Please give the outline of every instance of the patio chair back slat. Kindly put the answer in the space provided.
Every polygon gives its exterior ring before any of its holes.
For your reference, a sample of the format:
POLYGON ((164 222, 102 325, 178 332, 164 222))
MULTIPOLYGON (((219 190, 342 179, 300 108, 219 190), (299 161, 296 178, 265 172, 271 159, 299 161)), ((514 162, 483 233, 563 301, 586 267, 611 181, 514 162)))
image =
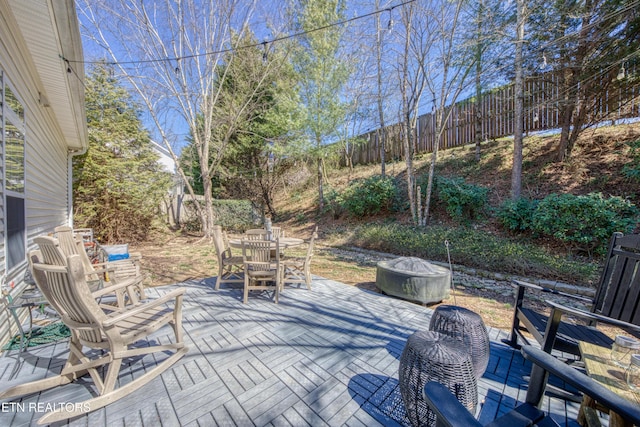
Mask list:
POLYGON ((243 238, 246 240, 265 240, 267 235, 267 231, 264 229, 251 229, 246 231, 243 238))
POLYGON ((634 324, 640 325, 640 235, 630 235, 624 236, 620 235, 613 239, 609 251, 608 261, 603 270, 600 287, 597 293, 594 306, 594 312, 602 315, 634 324))

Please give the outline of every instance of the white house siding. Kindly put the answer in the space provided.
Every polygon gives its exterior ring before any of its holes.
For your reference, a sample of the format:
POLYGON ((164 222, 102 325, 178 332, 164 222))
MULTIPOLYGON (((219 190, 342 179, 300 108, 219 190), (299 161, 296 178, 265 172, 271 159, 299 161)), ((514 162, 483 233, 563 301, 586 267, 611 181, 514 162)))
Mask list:
MULTIPOLYGON (((44 233, 52 232, 55 226, 69 223, 70 207, 68 186, 69 182, 68 155, 70 144, 65 135, 73 134, 74 129, 68 130, 68 119, 63 115, 69 108, 65 103, 41 102, 42 94, 50 101, 58 101, 55 84, 44 80, 49 73, 64 73, 63 80, 68 78, 64 64, 42 70, 42 55, 50 55, 59 62, 58 48, 38 52, 38 47, 33 45, 33 33, 25 37, 24 31, 37 31, 37 37, 45 37, 43 44, 69 37, 60 35, 54 23, 65 17, 53 16, 54 10, 63 10, 65 5, 73 7, 73 1, 57 0, 28 0, 27 5, 33 9, 34 17, 30 26, 24 24, 25 20, 25 5, 13 0, 0 0, 0 71, 11 84, 15 93, 22 103, 25 111, 25 214, 27 250, 33 248, 33 238, 44 233)), ((5 246, 6 238, 4 199, 4 180, 0 178, 0 274, 6 274, 5 246)), ((8 321, 6 309, 0 312, 0 346, 4 344, 15 331, 14 321, 8 321)), ((27 265, 26 258, 24 263, 12 271, 6 281, 13 281, 16 286, 12 293, 24 286, 23 280, 27 265)), ((86 136, 86 128, 77 134, 86 136)), ((78 121, 85 125, 84 115, 78 121)), ((77 21, 70 27, 77 30, 77 21)), ((0 167, 4 167, 4 159, 1 160, 0 167)), ((75 11, 70 15, 75 17, 75 11)))

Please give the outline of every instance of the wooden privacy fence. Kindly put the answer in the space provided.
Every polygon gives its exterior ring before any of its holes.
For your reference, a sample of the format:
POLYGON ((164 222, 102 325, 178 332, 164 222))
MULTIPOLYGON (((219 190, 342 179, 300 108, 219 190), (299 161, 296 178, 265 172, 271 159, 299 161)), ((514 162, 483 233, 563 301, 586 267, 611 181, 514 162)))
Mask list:
MULTIPOLYGON (((478 106, 470 98, 455 104, 447 121, 439 149, 445 149, 475 143, 476 127, 474 120, 477 108, 482 119, 480 129, 482 140, 494 139, 514 134, 514 85, 510 84, 493 92, 484 94, 478 106)), ((561 87, 558 74, 552 73, 545 74, 525 80, 525 107, 524 128, 525 133, 560 128, 559 104, 561 100, 561 87)), ((590 114, 590 121, 615 120, 640 116, 640 84, 630 82, 627 86, 606 91, 595 103, 590 114)), ((354 165, 380 163, 379 129, 359 136, 366 142, 353 147, 352 161, 354 165)), ((415 154, 432 152, 436 138, 435 114, 427 113, 418 118, 416 131, 417 135, 414 150, 415 154)), ((386 127, 387 137, 385 147, 385 159, 390 160, 399 160, 404 158, 402 138, 402 127, 399 123, 386 127)))

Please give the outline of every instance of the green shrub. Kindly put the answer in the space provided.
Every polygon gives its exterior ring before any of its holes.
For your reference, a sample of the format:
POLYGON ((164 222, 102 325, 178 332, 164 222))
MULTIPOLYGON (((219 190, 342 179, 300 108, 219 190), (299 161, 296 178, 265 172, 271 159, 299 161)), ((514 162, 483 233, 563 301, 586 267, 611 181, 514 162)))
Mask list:
POLYGON ((213 199, 214 222, 223 226, 224 228, 238 231, 242 231, 253 226, 259 220, 258 216, 249 200, 239 200, 213 199))
POLYGON ((439 200, 444 203, 448 214, 455 220, 473 219, 478 218, 483 211, 487 203, 488 195, 488 189, 480 186, 466 183, 463 178, 457 177, 448 178, 446 177, 437 177, 435 190, 439 200))
POLYGON ((344 211, 342 204, 341 196, 338 191, 331 187, 325 187, 324 192, 324 203, 323 214, 330 213, 335 220, 340 217, 344 211))
POLYGON ((397 188, 394 179, 390 177, 374 176, 365 179, 353 180, 341 195, 342 205, 347 212, 356 217, 363 217, 377 214, 383 211, 392 211, 396 200, 397 188))
POLYGON ((630 146, 630 155, 632 159, 629 163, 622 168, 622 174, 626 177, 632 180, 640 181, 640 140, 626 143, 630 146))
MULTIPOLYGON (((214 224, 223 226, 223 228, 238 231, 243 231, 251 227, 259 222, 260 218, 249 200, 214 199, 212 202, 214 220, 214 224)), ((185 211, 191 213, 183 221, 182 227, 187 231, 197 232, 202 230, 201 222, 200 218, 196 215, 196 208, 192 205, 197 202, 204 209, 204 200, 195 201, 188 199, 184 201, 185 211)))
POLYGON ((450 228, 434 225, 425 228, 398 224, 371 224, 362 224, 351 232, 346 244, 373 250, 391 253, 401 256, 414 256, 433 261, 448 262, 448 256, 444 242, 448 241, 450 245, 450 254, 453 263, 475 268, 528 277, 546 277, 573 283, 589 284, 594 283, 598 278, 599 263, 575 260, 563 255, 556 255, 539 246, 493 235, 482 230, 478 230, 468 227, 460 227, 450 228))
POLYGON ((628 201, 619 197, 604 198, 601 193, 591 193, 586 195, 558 194, 551 194, 540 202, 535 212, 532 227, 533 231, 552 237, 569 244, 571 247, 584 250, 590 253, 595 249, 596 253, 601 253, 606 249, 606 245, 613 232, 619 231, 625 233, 632 231, 638 220, 638 209, 628 201))
POLYGON ((534 213, 538 205, 538 201, 522 198, 521 198, 516 201, 510 200, 505 201, 498 209, 496 215, 502 226, 512 232, 521 232, 531 229, 534 213))

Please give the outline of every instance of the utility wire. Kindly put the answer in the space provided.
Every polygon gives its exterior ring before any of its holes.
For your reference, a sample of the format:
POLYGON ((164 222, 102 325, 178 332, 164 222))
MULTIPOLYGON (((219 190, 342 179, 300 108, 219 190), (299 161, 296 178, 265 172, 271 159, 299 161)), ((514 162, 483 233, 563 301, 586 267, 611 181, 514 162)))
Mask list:
MULTIPOLYGON (((179 61, 185 59, 190 59, 199 57, 210 56, 266 45, 273 43, 295 38, 337 26, 341 26, 351 22, 386 12, 390 12, 399 7, 415 2, 417 0, 408 0, 402 3, 368 13, 332 23, 319 27, 304 31, 294 33, 257 43, 202 53, 175 57, 160 58, 144 60, 127 61, 105 62, 109 65, 123 65, 138 64, 153 63, 169 61, 179 61)), ((105 63, 104 61, 71 60, 61 57, 67 63, 71 62, 88 64, 105 63)))

